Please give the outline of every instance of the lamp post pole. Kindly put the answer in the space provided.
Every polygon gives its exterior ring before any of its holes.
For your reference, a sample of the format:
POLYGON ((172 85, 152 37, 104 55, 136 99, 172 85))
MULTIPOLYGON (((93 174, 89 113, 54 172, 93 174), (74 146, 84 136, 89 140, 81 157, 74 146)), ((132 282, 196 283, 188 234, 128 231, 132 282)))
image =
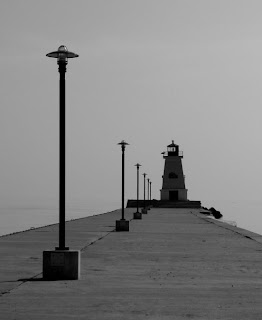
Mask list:
POLYGON ((146 175, 148 174, 144 173, 143 172, 144 180, 144 206, 143 213, 147 213, 146 210, 146 198, 145 194, 146 190, 145 192, 146 186, 146 175))
POLYGON ((58 51, 52 52, 46 55, 48 57, 57 58, 57 62, 59 67, 58 70, 60 75, 59 90, 59 110, 60 114, 59 127, 59 247, 56 248, 56 250, 69 250, 69 248, 65 246, 65 199, 66 191, 65 187, 66 165, 65 159, 66 141, 66 129, 65 125, 66 121, 65 100, 65 80, 66 66, 68 62, 68 58, 74 58, 79 56, 74 53, 67 50, 66 46, 59 46, 58 51))
POLYGON ((139 167, 141 166, 138 162, 135 166, 137 167, 137 213, 139 213, 139 167))
POLYGON ((135 213, 134 211, 133 218, 136 219, 142 219, 142 214, 143 213, 139 212, 139 167, 141 166, 138 162, 135 166, 137 167, 137 209, 135 213))
POLYGON ((148 193, 148 202, 150 200, 149 193, 150 179, 149 178, 147 179, 148 183, 148 191, 147 189, 148 193))
POLYGON ((78 55, 67 50, 66 46, 61 45, 57 51, 51 52, 46 55, 48 57, 57 58, 58 70, 60 75, 59 90, 59 246, 52 250, 43 251, 43 279, 50 280, 76 280, 80 278, 80 257, 81 255, 79 250, 69 250, 69 247, 65 247, 65 219, 66 177, 66 163, 65 159, 66 139, 66 121, 65 98, 65 80, 66 66, 68 62, 68 58, 76 58, 78 55))
POLYGON ((151 188, 152 182, 150 180, 150 206, 152 203, 151 192, 151 188))
POLYGON ((129 231, 129 221, 126 221, 124 217, 124 198, 125 184, 125 180, 124 176, 125 172, 125 149, 126 145, 130 145, 128 143, 123 140, 117 145, 121 145, 122 153, 122 208, 121 213, 122 211, 121 220, 116 220, 116 231, 129 231))
POLYGON ((67 61, 58 61, 60 77, 60 115, 59 134, 60 140, 59 155, 59 245, 58 250, 64 250, 70 248, 65 247, 65 212, 66 190, 65 182, 66 168, 66 161, 65 157, 66 151, 66 129, 65 124, 66 120, 65 103, 65 77, 67 61))
POLYGON ((148 210, 150 210, 150 196, 149 189, 150 183, 150 179, 149 178, 147 179, 148 185, 147 190, 148 188, 147 192, 148 194, 147 193, 148 205, 148 210))
POLYGON ((122 220, 125 220, 124 215, 124 198, 125 182, 125 146, 129 144, 127 143, 123 140, 118 144, 121 145, 122 153, 122 220))

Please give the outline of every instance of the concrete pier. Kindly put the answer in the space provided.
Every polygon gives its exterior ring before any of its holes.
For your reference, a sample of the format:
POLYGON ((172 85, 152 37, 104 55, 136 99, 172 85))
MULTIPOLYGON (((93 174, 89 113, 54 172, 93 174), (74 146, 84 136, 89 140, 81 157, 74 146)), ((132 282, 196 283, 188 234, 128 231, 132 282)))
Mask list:
POLYGON ((129 232, 115 232, 115 221, 120 217, 120 211, 115 211, 66 223, 67 245, 73 250, 81 250, 81 280, 42 281, 42 251, 51 250, 57 245, 58 231, 57 225, 36 229, 7 236, 0 237, 0 253, 1 257, 0 272, 0 320, 56 319, 121 319, 126 320, 141 319, 199 319, 203 320, 226 319, 261 319, 262 309, 262 236, 229 225, 207 217, 199 213, 200 209, 153 208, 140 220, 133 220, 133 208, 125 210, 125 218, 131 222, 129 232))

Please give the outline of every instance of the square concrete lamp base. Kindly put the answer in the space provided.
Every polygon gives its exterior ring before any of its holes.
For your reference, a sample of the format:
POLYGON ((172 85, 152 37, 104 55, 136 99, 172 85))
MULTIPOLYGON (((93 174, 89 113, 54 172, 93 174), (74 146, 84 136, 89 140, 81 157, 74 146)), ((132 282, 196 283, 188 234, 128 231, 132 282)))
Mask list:
POLYGON ((147 209, 142 209, 142 213, 145 214, 147 214, 147 209))
POLYGON ((43 251, 43 280, 78 280, 80 277, 80 250, 54 250, 52 251, 43 251))
POLYGON ((129 231, 129 221, 127 220, 116 220, 116 231, 129 231))
POLYGON ((133 219, 142 219, 142 213, 140 212, 134 212, 133 217, 133 219))

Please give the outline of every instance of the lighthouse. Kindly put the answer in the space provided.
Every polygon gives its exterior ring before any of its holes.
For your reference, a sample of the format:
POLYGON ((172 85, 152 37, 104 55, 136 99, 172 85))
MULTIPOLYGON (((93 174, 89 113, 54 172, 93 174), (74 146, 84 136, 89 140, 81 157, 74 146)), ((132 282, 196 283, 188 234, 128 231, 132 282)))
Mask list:
POLYGON ((171 144, 167 146, 167 152, 162 153, 165 160, 163 179, 162 188, 160 191, 161 193, 161 200, 168 201, 187 201, 187 190, 185 187, 185 177, 183 173, 183 169, 182 164, 183 153, 179 150, 179 146, 175 144, 173 140, 171 144))

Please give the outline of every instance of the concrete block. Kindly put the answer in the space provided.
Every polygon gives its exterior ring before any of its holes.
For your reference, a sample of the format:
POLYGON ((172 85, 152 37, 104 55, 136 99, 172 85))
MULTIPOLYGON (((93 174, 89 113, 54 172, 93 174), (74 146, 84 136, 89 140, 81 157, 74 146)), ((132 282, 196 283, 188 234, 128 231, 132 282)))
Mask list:
POLYGON ((147 214, 147 209, 145 208, 146 209, 142 209, 142 212, 143 214, 147 214))
POLYGON ((128 220, 124 220, 120 219, 122 220, 116 220, 116 231, 129 231, 129 222, 128 220))
POLYGON ((134 212, 133 217, 133 219, 142 219, 142 213, 140 212, 134 212))
POLYGON ((80 278, 80 250, 54 250, 52 251, 43 251, 43 280, 76 280, 80 278))

